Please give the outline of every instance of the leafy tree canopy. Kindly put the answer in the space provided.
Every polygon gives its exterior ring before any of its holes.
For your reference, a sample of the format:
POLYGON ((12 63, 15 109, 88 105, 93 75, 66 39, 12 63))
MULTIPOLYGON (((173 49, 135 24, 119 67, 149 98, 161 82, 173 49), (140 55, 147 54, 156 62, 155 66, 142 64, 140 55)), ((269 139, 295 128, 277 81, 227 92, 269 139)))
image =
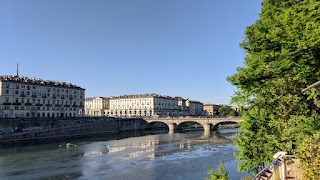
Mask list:
POLYGON ((210 178, 208 179, 207 177, 206 180, 228 180, 229 178, 228 172, 223 162, 221 160, 220 163, 217 171, 216 171, 213 169, 209 170, 209 171, 210 178))
POLYGON ((247 110, 242 113, 244 122, 241 124, 242 135, 234 140, 240 152, 235 154, 238 159, 242 160, 238 167, 240 171, 249 170, 256 172, 262 168, 266 163, 271 161, 273 154, 279 151, 287 151, 290 153, 294 153, 298 145, 305 136, 312 135, 314 131, 320 129, 319 110, 313 103, 312 98, 318 98, 313 93, 311 97, 301 92, 303 88, 317 81, 320 74, 320 1, 316 0, 264 0, 262 4, 262 9, 258 20, 246 29, 244 40, 239 46, 245 51, 244 67, 237 67, 237 72, 226 79, 238 88, 232 99, 233 103, 248 106, 247 110))
POLYGON ((223 106, 225 107, 220 107, 218 110, 219 114, 222 116, 236 116, 237 114, 237 112, 235 110, 228 106, 223 106))

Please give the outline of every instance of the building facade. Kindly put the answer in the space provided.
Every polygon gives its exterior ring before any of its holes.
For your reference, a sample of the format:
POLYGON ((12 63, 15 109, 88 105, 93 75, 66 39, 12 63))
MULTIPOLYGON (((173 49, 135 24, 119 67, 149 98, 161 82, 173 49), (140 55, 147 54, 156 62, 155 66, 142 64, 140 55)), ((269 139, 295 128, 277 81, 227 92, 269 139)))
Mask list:
POLYGON ((180 97, 173 97, 155 94, 141 94, 137 95, 127 95, 115 97, 110 97, 109 102, 109 109, 106 109, 104 114, 107 116, 118 117, 153 117, 151 116, 160 117, 173 117, 195 115, 202 115, 203 104, 199 102, 186 100, 180 97), (189 103, 190 107, 186 105, 189 103), (192 108, 192 114, 191 110, 192 108))
POLYGON ((204 115, 210 116, 214 116, 217 115, 218 111, 219 108, 223 106, 222 105, 216 104, 207 104, 203 105, 203 111, 204 115))
POLYGON ((193 116, 199 116, 203 115, 203 103, 202 103, 198 101, 195 101, 189 100, 188 99, 187 104, 189 107, 190 111, 190 115, 193 116))
POLYGON ((85 101, 85 115, 88 116, 105 116, 105 110, 109 109, 109 100, 111 99, 104 97, 95 97, 93 98, 86 98, 85 101))
POLYGON ((0 118, 11 118, 22 117, 26 118, 35 117, 78 117, 84 115, 84 107, 85 89, 70 83, 51 81, 47 81, 36 78, 31 78, 15 76, 0 76, 0 118))

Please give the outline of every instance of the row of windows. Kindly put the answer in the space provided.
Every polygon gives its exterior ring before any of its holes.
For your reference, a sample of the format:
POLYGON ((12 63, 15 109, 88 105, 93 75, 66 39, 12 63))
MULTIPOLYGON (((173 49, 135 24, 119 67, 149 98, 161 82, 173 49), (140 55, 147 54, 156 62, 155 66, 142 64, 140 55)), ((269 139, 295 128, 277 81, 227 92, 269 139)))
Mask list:
MULTIPOLYGON (((30 89, 34 90, 51 92, 51 90, 54 92, 71 93, 76 94, 79 92, 76 90, 62 89, 46 87, 32 86, 26 85, 28 86, 16 84, 15 87, 15 89, 23 89, 32 90, 30 89)), ((6 83, 6 88, 10 88, 10 83, 6 83)), ((80 95, 83 95, 83 91, 80 91, 80 95)))
MULTIPOLYGON (((39 107, 22 107, 16 106, 15 105, 14 110, 36 110, 51 111, 75 111, 78 109, 74 108, 65 108, 61 107, 63 108, 59 107, 41 107, 43 108, 39 107)), ((4 110, 11 110, 10 106, 4 106, 4 110)))
MULTIPOLYGON (((36 113, 32 112, 34 113, 26 112, 28 113, 15 113, 14 116, 17 117, 76 117, 76 113, 62 113, 56 112, 58 113, 52 113, 54 112, 51 113, 47 112, 49 113, 42 112, 41 114, 40 112, 36 113)), ((0 117, 4 117, 8 118, 9 116, 9 114, 0 114, 0 117)))
MULTIPOLYGON (((47 93, 35 92, 31 92, 31 95, 34 97, 50 97, 51 94, 52 96, 52 98, 56 98, 56 97, 64 99, 62 98, 75 98, 76 100, 77 96, 78 95, 67 95, 63 94, 47 93)), ((18 90, 14 91, 15 96, 16 95, 20 95, 19 94, 22 96, 30 96, 30 91, 16 91, 18 90)), ((9 90, 5 90, 5 94, 10 94, 9 90)), ((84 96, 80 96, 80 99, 84 98, 82 97, 84 96)))
MULTIPOLYGON (((41 99, 31 99, 33 104, 40 104, 42 103, 44 106, 47 102, 47 104, 51 104, 52 101, 52 105, 77 105, 77 101, 69 101, 65 100, 67 101, 61 100, 62 101, 58 100, 53 100, 47 99, 49 100, 43 99, 42 98, 42 102, 41 99)), ((27 104, 31 103, 31 102, 29 98, 26 98, 26 102, 24 98, 18 99, 20 98, 15 98, 15 102, 13 103, 29 103, 27 104)), ((9 103, 9 97, 6 97, 5 100, 6 103, 9 103)), ((81 107, 83 103, 81 100, 79 104, 81 107)))

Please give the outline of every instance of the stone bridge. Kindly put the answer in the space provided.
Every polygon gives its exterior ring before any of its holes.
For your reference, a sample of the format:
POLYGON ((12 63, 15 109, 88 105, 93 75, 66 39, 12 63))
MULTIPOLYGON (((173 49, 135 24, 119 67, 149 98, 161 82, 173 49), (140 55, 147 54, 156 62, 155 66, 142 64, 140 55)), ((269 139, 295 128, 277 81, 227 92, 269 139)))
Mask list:
POLYGON ((165 123, 168 127, 169 129, 169 133, 174 133, 174 130, 179 128, 179 125, 186 123, 194 122, 199 124, 202 125, 203 129, 204 129, 205 133, 210 133, 210 131, 215 130, 217 129, 219 124, 238 123, 239 123, 243 120, 239 118, 144 118, 144 120, 151 124, 159 122, 165 123))

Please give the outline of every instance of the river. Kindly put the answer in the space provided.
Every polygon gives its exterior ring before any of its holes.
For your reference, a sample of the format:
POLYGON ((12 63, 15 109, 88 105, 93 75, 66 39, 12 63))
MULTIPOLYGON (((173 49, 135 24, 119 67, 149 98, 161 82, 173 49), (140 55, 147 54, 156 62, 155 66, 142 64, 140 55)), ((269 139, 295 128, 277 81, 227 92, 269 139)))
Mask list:
POLYGON ((0 149, 0 176, 2 180, 27 179, 65 179, 68 177, 73 177, 80 180, 95 179, 126 180, 199 180, 209 177, 207 171, 211 168, 217 168, 221 160, 224 162, 229 172, 230 179, 236 180, 249 175, 245 173, 236 172, 238 163, 232 154, 238 150, 231 140, 235 135, 237 129, 222 129, 217 133, 213 133, 209 136, 199 132, 180 133, 170 134, 166 133, 133 137, 127 137, 131 135, 121 135, 125 139, 112 140, 112 138, 96 138, 76 140, 70 143, 74 144, 66 148, 66 142, 44 144, 29 146, 19 146, 0 149))

